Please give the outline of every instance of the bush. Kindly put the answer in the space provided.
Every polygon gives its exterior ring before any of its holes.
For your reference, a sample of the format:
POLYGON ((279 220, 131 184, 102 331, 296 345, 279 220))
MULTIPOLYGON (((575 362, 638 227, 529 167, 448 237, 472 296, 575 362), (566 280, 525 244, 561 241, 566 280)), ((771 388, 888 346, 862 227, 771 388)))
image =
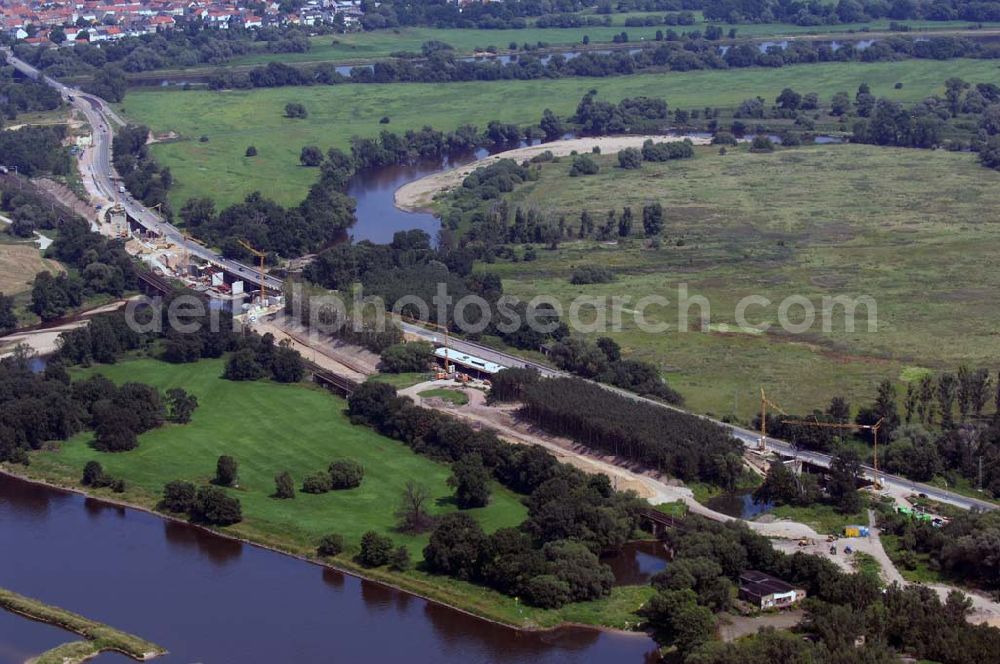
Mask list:
POLYGON ((381 354, 380 370, 389 373, 401 373, 426 371, 434 358, 434 349, 430 343, 421 341, 393 345, 385 349, 381 354))
POLYGON ((276 485, 274 497, 281 499, 289 499, 294 498, 295 491, 294 488, 294 481, 291 475, 287 470, 275 476, 275 485, 276 485))
POLYGON ((614 281, 614 274, 609 269, 602 266, 583 266, 573 270, 569 283, 576 285, 604 283, 609 283, 614 281))
POLYGON ((336 460, 329 466, 330 488, 334 490, 343 490, 356 488, 361 485, 364 474, 364 468, 358 463, 349 459, 336 460))
POLYGON ((723 145, 729 145, 733 146, 737 144, 737 140, 733 133, 723 131, 719 131, 712 137, 712 144, 723 145))
POLYGON ((392 556, 392 548, 393 542, 389 537, 381 535, 374 531, 368 531, 363 536, 361 540, 361 548, 357 558, 357 562, 366 567, 378 567, 387 564, 390 560, 392 556))
POLYGON ((380 124, 389 124, 391 119, 387 116, 382 116, 379 121, 380 124))
POLYGON ((241 505, 239 500, 226 494, 223 490, 216 487, 203 487, 198 489, 190 511, 192 521, 214 525, 225 526, 237 523, 242 520, 241 505))
POLYGON ((306 477, 303 481, 301 492, 313 494, 320 494, 328 492, 332 487, 331 481, 329 473, 317 472, 306 477))
POLYGON ((756 153, 766 153, 773 152, 775 148, 774 144, 768 136, 763 134, 757 134, 754 138, 751 144, 750 151, 756 153))
POLYGON ((404 571, 410 568, 412 563, 408 549, 404 546, 399 546, 392 554, 389 561, 389 565, 392 570, 397 572, 404 571))
POLYGON ((577 155, 573 160, 569 175, 573 177, 596 174, 600 171, 599 166, 591 157, 584 155, 577 155))
POLYGON ((168 482, 164 487, 163 492, 163 497, 160 503, 160 508, 171 512, 182 513, 186 513, 190 511, 194 503, 196 495, 196 488, 193 483, 179 480, 168 482))
POLYGON ((308 114, 303 104, 299 103, 288 103, 285 107, 285 117, 299 119, 307 118, 308 114))
POLYGON ((255 146, 251 145, 246 148, 245 155, 247 157, 252 157, 257 156, 258 152, 255 146))
POLYGON ((237 483, 238 475, 238 463, 233 457, 226 455, 222 455, 218 458, 215 478, 214 483, 221 486, 233 486, 237 483))
POLYGON ((550 574, 536 576, 529 580, 525 588, 524 599, 528 604, 542 608, 559 608, 568 602, 570 595, 569 585, 550 574))
POLYGON ((97 487, 102 486, 105 478, 103 468, 99 462, 95 461, 90 461, 85 465, 82 476, 81 484, 85 486, 90 486, 97 487))
POLYGON ((641 168, 642 160, 642 154, 637 148, 626 148, 618 153, 619 166, 624 169, 636 169, 641 168))
POLYGON ((342 535, 334 533, 324 536, 320 541, 317 547, 317 555, 324 556, 332 557, 340 554, 344 549, 344 540, 342 535))

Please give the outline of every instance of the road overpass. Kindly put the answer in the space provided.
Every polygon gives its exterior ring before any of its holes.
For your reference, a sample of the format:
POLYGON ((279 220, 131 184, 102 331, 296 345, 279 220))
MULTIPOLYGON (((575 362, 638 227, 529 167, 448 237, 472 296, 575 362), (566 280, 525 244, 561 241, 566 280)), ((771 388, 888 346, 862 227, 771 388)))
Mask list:
MULTIPOLYGON (((94 185, 110 200, 119 199, 129 216, 146 229, 165 237, 175 244, 185 247, 189 253, 224 270, 232 276, 260 286, 259 270, 245 264, 225 258, 208 248, 185 237, 178 229, 128 194, 121 195, 115 185, 116 175, 111 161, 112 123, 121 126, 125 123, 102 99, 62 84, 15 57, 5 48, 8 61, 23 74, 33 79, 42 81, 58 90, 65 100, 84 113, 93 130, 94 142, 94 185)), ((966 509, 992 510, 998 508, 995 504, 879 471, 877 479, 874 467, 864 465, 862 471, 866 478, 880 482, 887 488, 905 492, 922 493, 932 499, 966 509)), ((568 373, 500 351, 471 342, 451 338, 449 347, 509 367, 534 368, 546 377, 570 377, 568 373)), ((765 441, 766 448, 787 457, 801 459, 815 465, 828 468, 833 460, 830 455, 796 448, 792 443, 768 437, 765 441)), ((758 448, 760 440, 760 433, 702 416, 726 429, 747 448, 758 448)), ((442 343, 441 335, 418 325, 402 322, 403 332, 429 341, 442 343)), ((628 399, 685 412, 678 408, 610 386, 601 386, 628 399)), ((266 274, 265 281, 267 289, 276 292, 282 291, 283 281, 266 274)))

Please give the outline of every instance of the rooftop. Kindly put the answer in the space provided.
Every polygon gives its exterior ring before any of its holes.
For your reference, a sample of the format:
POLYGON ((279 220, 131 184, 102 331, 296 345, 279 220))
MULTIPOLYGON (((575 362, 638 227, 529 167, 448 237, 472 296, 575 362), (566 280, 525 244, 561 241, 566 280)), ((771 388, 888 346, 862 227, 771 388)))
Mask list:
POLYGON ((448 349, 440 347, 435 350, 435 355, 439 358, 443 359, 447 358, 450 361, 463 366, 471 367, 489 374, 495 374, 506 367, 490 361, 474 356, 458 352, 453 349, 448 349))

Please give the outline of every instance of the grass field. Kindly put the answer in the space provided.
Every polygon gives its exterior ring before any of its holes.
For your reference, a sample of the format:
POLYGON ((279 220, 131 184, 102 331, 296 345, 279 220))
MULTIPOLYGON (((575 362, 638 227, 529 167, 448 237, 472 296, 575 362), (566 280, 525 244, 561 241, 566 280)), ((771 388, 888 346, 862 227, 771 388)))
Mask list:
POLYGON ((170 199, 176 208, 191 196, 211 196, 222 206, 238 200, 255 189, 285 204, 298 203, 317 176, 316 170, 299 166, 298 158, 302 145, 347 147, 352 135, 371 136, 386 128, 399 132, 428 125, 446 131, 468 122, 482 127, 491 119, 525 124, 537 122, 546 107, 564 116, 572 113, 579 99, 589 90, 596 87, 603 98, 616 101, 624 97, 642 95, 664 97, 674 108, 733 107, 746 98, 761 95, 772 99, 785 86, 817 92, 827 99, 837 91, 852 91, 867 80, 875 93, 911 103, 943 89, 943 80, 956 75, 972 82, 996 80, 997 64, 988 60, 908 61, 892 63, 829 63, 770 69, 744 69, 733 71, 672 72, 596 79, 572 78, 554 80, 420 84, 352 85, 215 92, 131 90, 123 106, 129 117, 158 131, 176 130, 185 140, 151 146, 154 156, 171 169, 175 180, 170 199), (282 117, 286 102, 303 102, 310 115, 303 121, 282 117), (243 154, 248 145, 256 145, 260 155, 248 159, 243 154), (391 125, 378 124, 381 116, 390 116, 391 125), (896 82, 904 83, 900 90, 893 89, 896 82), (204 134, 209 142, 197 141, 204 134))
MULTIPOLYGON (((180 385, 198 397, 200 405, 191 424, 183 426, 168 425, 141 436, 139 449, 123 454, 98 453, 89 447, 90 433, 79 435, 56 452, 39 454, 37 465, 59 465, 70 479, 80 473, 86 461, 97 459, 112 476, 124 478, 136 491, 155 498, 172 479, 186 479, 203 485, 214 476, 216 459, 222 454, 233 455, 239 463, 240 488, 229 492, 241 500, 247 525, 308 546, 329 532, 341 533, 350 546, 356 546, 363 533, 372 529, 388 533, 418 556, 428 536, 410 536, 395 532, 395 512, 406 481, 417 478, 431 491, 434 513, 452 512, 451 490, 446 483, 451 469, 414 453, 400 443, 377 435, 369 428, 350 425, 342 411, 346 402, 318 389, 261 382, 245 383, 221 380, 223 361, 206 361, 195 364, 173 365, 151 360, 136 360, 97 369, 117 382, 129 380, 151 384, 163 389, 180 385), (366 468, 361 488, 318 495, 298 493, 293 500, 273 500, 274 475, 288 469, 299 485, 307 474, 324 469, 337 458, 353 458, 366 468)), ((493 489, 493 500, 487 508, 468 511, 489 531, 519 524, 527 515, 517 496, 496 485, 493 489)))
MULTIPOLYGON (((182 426, 168 425, 141 436, 138 449, 120 454, 102 454, 89 448, 90 434, 82 434, 57 448, 33 453, 30 466, 22 470, 34 478, 78 488, 84 463, 96 458, 112 476, 124 478, 129 486, 123 495, 101 490, 95 493, 150 509, 158 502, 164 483, 181 478, 202 484, 211 480, 219 454, 232 454, 239 462, 240 488, 226 491, 242 500, 244 522, 224 529, 227 533, 298 555, 313 556, 318 538, 334 531, 344 535, 349 549, 335 560, 338 566, 494 620, 529 627, 552 627, 569 621, 625 628, 639 623, 635 613, 651 592, 651 588, 615 588, 609 597, 597 602, 570 604, 558 610, 537 610, 489 589, 415 569, 399 574, 385 568, 362 569, 350 560, 362 533, 374 528, 409 548, 413 560, 420 561, 428 535, 410 536, 394 532, 395 512, 405 481, 415 478, 430 490, 436 515, 453 511, 452 489, 445 484, 451 469, 412 452, 406 446, 349 423, 343 413, 345 402, 318 388, 262 382, 240 383, 221 380, 222 360, 176 365, 142 359, 75 372, 78 376, 99 371, 117 382, 129 380, 148 383, 163 389, 180 385, 198 397, 200 405, 191 423, 182 426), (299 484, 306 473, 325 469, 332 459, 350 457, 365 465, 365 478, 360 488, 317 495, 297 493, 293 500, 272 499, 275 473, 288 469, 299 484)), ((527 513, 518 496, 495 484, 489 507, 467 511, 489 531, 520 524, 527 513)))
POLYGON ((425 398, 434 398, 449 402, 455 405, 463 405, 468 404, 469 398, 464 392, 457 390, 453 390, 441 388, 437 388, 420 392, 419 396, 425 398))
MULTIPOLYGON (((491 47, 505 53, 510 43, 536 45, 539 41, 554 48, 581 45, 585 35, 589 38, 590 45, 612 43, 613 38, 625 30, 631 43, 640 44, 654 40, 657 31, 673 30, 678 33, 703 30, 712 23, 700 19, 692 26, 654 26, 630 27, 623 25, 627 17, 652 15, 662 17, 665 12, 634 12, 612 15, 612 25, 575 28, 542 28, 532 27, 510 30, 445 29, 416 27, 311 37, 312 48, 304 53, 279 53, 257 52, 232 59, 228 64, 235 66, 259 64, 275 61, 288 63, 317 62, 351 63, 388 57, 393 52, 405 51, 419 53, 424 42, 440 41, 450 44, 458 54, 468 55, 491 47)), ((891 20, 879 20, 870 22, 822 26, 801 26, 790 24, 749 24, 732 26, 719 23, 726 34, 735 26, 738 37, 760 38, 811 35, 840 35, 849 34, 858 39, 865 39, 865 32, 888 31, 891 20)), ((928 31, 955 31, 968 29, 972 23, 965 21, 914 21, 901 21, 913 30, 928 31)), ((984 27, 997 27, 1000 23, 983 23, 984 27)))
MULTIPOLYGON (((621 329, 610 334, 629 356, 655 362, 695 411, 748 420, 759 410, 759 387, 790 413, 825 407, 833 395, 844 394, 856 407, 866 403, 883 377, 901 382, 930 370, 953 370, 962 363, 993 368, 1000 346, 994 327, 1000 311, 994 294, 1000 283, 990 258, 996 251, 997 217, 987 212, 1000 207, 1000 173, 982 168, 971 154, 852 145, 804 147, 754 155, 743 147, 721 157, 714 148, 699 148, 694 159, 663 164, 645 163, 640 171, 622 171, 611 154, 597 159, 604 165, 598 176, 567 178, 568 160, 542 166, 540 180, 528 183, 509 196, 513 204, 537 208, 554 219, 565 213, 572 226, 586 208, 601 225, 609 207, 633 206, 636 231, 641 231, 641 206, 658 200, 665 208, 664 240, 661 249, 649 249, 638 237, 620 245, 566 240, 557 251, 538 251, 536 262, 499 262, 489 267, 503 276, 505 292, 524 297, 546 293, 567 305, 575 296, 631 296, 633 302, 646 295, 666 296, 671 305, 650 307, 646 319, 669 325, 665 333, 641 331, 625 305, 621 329), (877 329, 869 333, 866 309, 860 307, 854 333, 847 330, 842 309, 830 318, 830 329, 823 330, 822 297, 869 295, 877 304, 877 329), (790 295, 803 296, 818 309, 816 322, 803 333, 791 334, 778 326, 778 303, 790 295), (690 296, 704 296, 710 304, 711 327, 701 330, 698 306, 691 308, 689 333, 678 333, 678 287, 686 283, 690 296), (568 283, 575 266, 601 263, 618 276, 612 284, 579 286, 568 283), (769 332, 752 334, 737 329, 735 313, 738 300, 749 295, 765 296, 772 304, 747 309, 748 324, 773 323, 769 332)), ((789 315, 791 323, 802 320, 797 306, 789 315)), ((585 309, 581 319, 593 320, 592 310, 585 309)))

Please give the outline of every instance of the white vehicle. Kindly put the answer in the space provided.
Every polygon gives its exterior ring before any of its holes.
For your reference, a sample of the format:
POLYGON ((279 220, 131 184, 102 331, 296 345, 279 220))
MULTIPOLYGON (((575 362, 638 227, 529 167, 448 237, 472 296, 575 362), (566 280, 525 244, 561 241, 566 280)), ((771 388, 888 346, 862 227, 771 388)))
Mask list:
POLYGON ((125 189, 124 185, 119 185, 119 192, 123 194, 126 193, 126 189, 125 189))

